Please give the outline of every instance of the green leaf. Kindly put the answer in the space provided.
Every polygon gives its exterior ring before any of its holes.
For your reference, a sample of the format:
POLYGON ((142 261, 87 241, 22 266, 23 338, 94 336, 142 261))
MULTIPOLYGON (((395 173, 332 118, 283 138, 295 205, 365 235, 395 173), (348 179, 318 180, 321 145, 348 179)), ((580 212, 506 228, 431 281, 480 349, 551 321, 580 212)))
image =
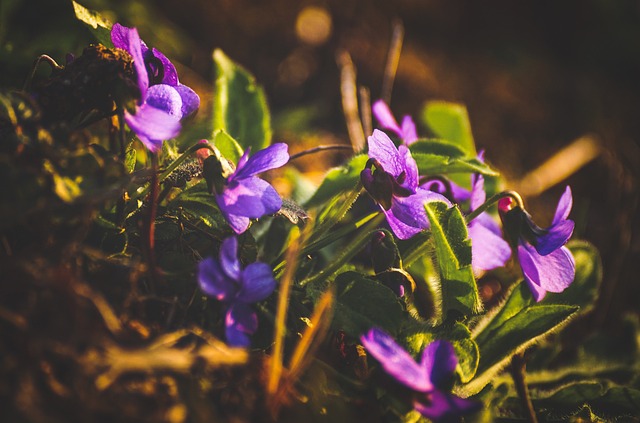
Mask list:
POLYGON ((313 195, 305 205, 308 208, 318 206, 347 191, 353 189, 358 182, 360 177, 360 173, 364 168, 369 157, 363 153, 355 156, 344 166, 331 169, 326 175, 321 184, 313 195))
POLYGON ((130 142, 127 147, 125 154, 125 158, 124 162, 127 173, 132 173, 135 169, 137 161, 137 152, 134 145, 134 142, 130 142))
POLYGON ((206 181, 202 180, 196 184, 184 190, 173 199, 169 204, 169 208, 174 210, 181 208, 188 214, 201 221, 210 228, 223 230, 226 226, 225 221, 218 209, 215 202, 214 196, 207 191, 206 181))
POLYGON ((392 334, 396 334, 406 317, 399 299, 392 290, 380 283, 355 272, 346 272, 339 275, 334 282, 336 289, 336 307, 333 324, 336 329, 342 330, 354 338, 358 338, 364 332, 375 326, 383 329, 392 334))
POLYGON ((77 2, 72 0, 72 2, 76 18, 88 26, 95 38, 104 46, 112 48, 113 44, 111 40, 111 31, 112 23, 107 19, 97 12, 86 8, 77 2))
POLYGON ((466 153, 463 149, 454 142, 442 139, 433 139, 420 139, 411 144, 409 147, 413 155, 414 154, 418 153, 446 156, 453 158, 458 158, 465 157, 466 153))
POLYGON ((223 157, 237 164, 239 160, 243 154, 243 150, 237 141, 226 132, 222 129, 217 129, 219 130, 215 130, 212 136, 212 140, 215 146, 220 152, 223 157))
POLYGON ((214 131, 222 129, 240 144, 242 150, 251 147, 254 152, 265 148, 270 144, 272 133, 270 121, 270 115, 263 90, 255 81, 254 77, 247 71, 235 63, 220 50, 216 49, 213 54, 216 71, 214 102, 213 125, 214 131))
POLYGON ((441 101, 430 101, 425 104, 422 113, 422 120, 434 134, 438 138, 450 141, 456 144, 460 149, 464 151, 467 157, 476 157, 476 152, 475 145, 471 130, 469 118, 466 107, 460 104, 441 101))
POLYGON ((442 305, 444 319, 450 311, 455 310, 464 315, 478 314, 482 308, 471 266, 471 241, 468 237, 466 222, 457 206, 449 207, 443 202, 433 202, 425 204, 425 209, 431 225, 431 232, 434 240, 436 257, 441 279, 442 305))

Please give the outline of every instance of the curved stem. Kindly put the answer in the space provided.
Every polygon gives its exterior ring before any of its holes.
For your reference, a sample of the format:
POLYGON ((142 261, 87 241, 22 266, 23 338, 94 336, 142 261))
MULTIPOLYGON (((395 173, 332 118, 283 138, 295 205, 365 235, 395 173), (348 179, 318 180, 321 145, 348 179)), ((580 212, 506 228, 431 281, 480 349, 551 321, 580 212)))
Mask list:
POLYGON ((471 222, 474 219, 484 212, 490 207, 501 199, 506 197, 510 197, 516 202, 518 206, 524 209, 524 204, 521 196, 515 191, 509 190, 496 194, 487 200, 481 205, 476 209, 467 215, 466 218, 467 223, 471 222))
POLYGON ((39 65, 42 61, 46 62, 50 65, 52 69, 59 70, 63 69, 64 67, 59 65, 53 58, 45 54, 38 57, 35 61, 30 74, 29 75, 23 86, 23 91, 27 91, 31 87, 31 83, 35 75, 37 69, 39 65))
POLYGON ((339 144, 332 144, 330 145, 321 145, 314 148, 308 149, 297 153, 290 156, 289 161, 290 162, 298 158, 302 157, 306 155, 314 154, 319 152, 331 150, 345 150, 352 151, 352 147, 347 145, 339 144))

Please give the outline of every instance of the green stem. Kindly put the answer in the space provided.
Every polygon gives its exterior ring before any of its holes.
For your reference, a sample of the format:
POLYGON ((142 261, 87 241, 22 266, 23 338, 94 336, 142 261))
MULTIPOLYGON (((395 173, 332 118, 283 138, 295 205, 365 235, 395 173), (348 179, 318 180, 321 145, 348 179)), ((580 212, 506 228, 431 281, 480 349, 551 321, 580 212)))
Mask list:
MULTIPOLYGON (((375 219, 366 225, 365 229, 352 241, 348 245, 328 266, 313 276, 303 280, 299 284, 300 286, 304 286, 310 283, 316 282, 322 279, 329 278, 349 260, 363 248, 365 247, 370 240, 370 236, 381 229, 376 229, 378 223, 375 219)), ((390 236, 392 236, 390 233, 386 233, 390 236)), ((386 230, 381 230, 386 232, 386 230)))
POLYGON ((155 288, 159 279, 159 273, 157 267, 155 252, 155 222, 157 211, 157 203, 159 190, 158 169, 158 157, 157 153, 150 153, 151 157, 152 169, 151 192, 149 196, 148 215, 146 225, 147 260, 153 284, 151 289, 155 292, 155 288))
POLYGON ((329 218, 319 223, 319 224, 315 229, 309 240, 310 243, 314 242, 341 220, 352 206, 363 190, 362 184, 359 180, 358 182, 349 195, 342 203, 338 211, 329 218))
POLYGON ((501 199, 506 197, 510 197, 515 200, 519 207, 524 208, 523 201, 521 197, 517 192, 513 191, 503 191, 491 197, 476 209, 467 215, 466 218, 467 223, 471 222, 474 219, 484 212, 490 207, 501 199))
POLYGON ((403 267, 406 268, 410 267, 416 260, 425 254, 433 250, 432 239, 429 232, 424 232, 416 236, 424 238, 424 240, 419 240, 417 244, 406 253, 403 259, 403 267))

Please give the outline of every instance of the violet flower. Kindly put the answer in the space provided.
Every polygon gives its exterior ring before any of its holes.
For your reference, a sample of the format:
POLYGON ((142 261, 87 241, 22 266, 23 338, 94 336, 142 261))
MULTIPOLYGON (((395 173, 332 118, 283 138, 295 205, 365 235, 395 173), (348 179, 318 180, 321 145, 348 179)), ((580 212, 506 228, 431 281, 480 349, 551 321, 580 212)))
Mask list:
POLYGON ((442 201, 451 206, 450 201, 440 194, 418 187, 418 170, 417 165, 408 148, 404 144, 397 148, 386 134, 378 130, 374 130, 373 135, 368 138, 369 152, 369 159, 365 168, 360 175, 364 187, 386 215, 387 221, 395 235, 401 239, 408 239, 425 229, 429 228, 429 223, 424 206, 425 202, 442 201))
POLYGON ((382 100, 377 100, 372 107, 373 114, 383 128, 388 129, 396 133, 398 137, 402 140, 404 144, 409 145, 418 140, 416 126, 412 119, 408 114, 403 117, 401 127, 397 122, 387 104, 382 100))
POLYGON ((571 236, 574 228, 574 222, 568 218, 572 205, 572 196, 571 189, 567 186, 558 203, 551 226, 545 229, 540 228, 532 221, 531 216, 509 197, 501 199, 498 206, 503 225, 513 247, 517 249, 518 258, 525 280, 532 292, 535 301, 541 301, 548 292, 562 292, 571 284, 575 276, 575 261, 569 249, 564 246, 571 236))
POLYGON ((287 163, 289 159, 288 148, 287 144, 281 143, 276 143, 264 149, 249 157, 250 149, 247 149, 239 160, 236 169, 219 183, 212 185, 218 207, 233 230, 239 234, 244 232, 248 228, 251 218, 259 218, 265 215, 274 213, 281 209, 282 200, 274 188, 269 183, 254 175, 262 172, 280 167, 287 163))
POLYGON ((256 314, 249 304, 264 300, 272 293, 276 285, 271 268, 266 263, 255 262, 242 269, 238 256, 238 243, 236 237, 232 236, 223 240, 218 259, 211 257, 202 260, 198 266, 198 282, 201 290, 208 296, 223 302, 226 306, 225 333, 228 344, 234 346, 246 347, 250 345, 249 335, 255 333, 258 323, 256 314))
POLYGON ((194 112, 199 106, 200 100, 197 94, 190 88, 179 82, 176 68, 165 55, 155 48, 149 49, 140 38, 136 28, 128 28, 116 23, 111 29, 111 39, 115 47, 125 50, 132 56, 134 68, 136 72, 141 97, 133 114, 125 109, 125 120, 127 124, 149 150, 155 153, 161 146, 163 141, 177 136, 181 130, 180 120, 194 112))
POLYGON ((393 377, 396 381, 414 391, 413 404, 416 410, 426 417, 436 422, 451 421, 456 421, 461 415, 477 411, 482 406, 479 402, 458 397, 442 389, 451 379, 457 366, 458 361, 453 346, 446 340, 437 340, 427 345, 423 352, 419 363, 414 360, 411 355, 394 341, 390 335, 378 328, 373 328, 360 339, 368 353, 376 359, 387 373, 393 377))

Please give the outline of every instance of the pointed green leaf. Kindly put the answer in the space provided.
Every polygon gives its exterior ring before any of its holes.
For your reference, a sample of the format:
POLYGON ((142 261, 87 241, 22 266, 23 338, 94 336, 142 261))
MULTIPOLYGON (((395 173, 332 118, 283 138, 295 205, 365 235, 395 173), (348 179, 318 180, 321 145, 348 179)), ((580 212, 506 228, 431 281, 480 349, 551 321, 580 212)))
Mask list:
POLYGON ((267 147, 271 141, 272 134, 269 111, 263 90, 256 82, 254 77, 250 73, 234 62, 220 50, 216 49, 213 54, 216 71, 214 102, 213 125, 214 131, 221 129, 225 131, 240 144, 242 150, 251 147, 254 152, 267 147))
POLYGON ((430 101, 425 104, 422 113, 422 120, 434 134, 436 137, 453 142, 463 151, 467 157, 476 157, 476 152, 475 145, 471 130, 469 118, 466 107, 460 104, 442 101, 430 101))
POLYGON ((360 154, 353 157, 346 165, 331 169, 326 175, 323 181, 317 190, 305 205, 307 207, 314 207, 320 205, 353 188, 358 182, 360 177, 360 173, 364 168, 369 157, 364 154, 360 154))
POLYGON ((127 147, 125 155, 125 158, 124 162, 127 173, 132 173, 135 169, 137 162, 137 152, 134 145, 134 142, 130 142, 127 147))
POLYGON ((102 44, 107 47, 113 47, 110 34, 111 32, 112 23, 107 19, 97 12, 86 8, 77 2, 76 1, 72 1, 73 6, 76 17, 78 19, 88 26, 95 38, 102 44))
POLYGON ((434 202, 424 205, 431 225, 431 231, 435 245, 435 252, 441 279, 442 305, 444 319, 450 311, 455 310, 464 315, 477 314, 482 308, 471 266, 471 242, 468 236, 466 222, 457 206, 448 208, 446 204, 441 202, 434 202))
POLYGON ((401 324, 406 317, 399 299, 391 289, 376 281, 355 272, 346 272, 339 275, 334 282, 336 289, 336 310, 334 314, 334 327, 345 332, 352 337, 356 338, 374 326, 379 327, 393 334, 399 330, 401 324))
POLYGON ((213 142, 215 146, 220 152, 223 157, 227 159, 236 164, 243 154, 243 150, 237 141, 226 132, 222 128, 214 131, 212 138, 213 142))

